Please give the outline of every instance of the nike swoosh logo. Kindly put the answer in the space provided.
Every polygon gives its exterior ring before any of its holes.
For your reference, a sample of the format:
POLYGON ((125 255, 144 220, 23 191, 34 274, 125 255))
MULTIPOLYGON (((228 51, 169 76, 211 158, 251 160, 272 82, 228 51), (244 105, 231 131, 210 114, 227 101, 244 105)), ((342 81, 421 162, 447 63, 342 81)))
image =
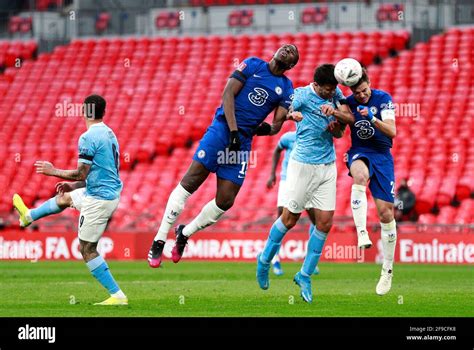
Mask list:
POLYGON ((254 74, 253 75, 254 77, 261 78, 261 76, 254 74))

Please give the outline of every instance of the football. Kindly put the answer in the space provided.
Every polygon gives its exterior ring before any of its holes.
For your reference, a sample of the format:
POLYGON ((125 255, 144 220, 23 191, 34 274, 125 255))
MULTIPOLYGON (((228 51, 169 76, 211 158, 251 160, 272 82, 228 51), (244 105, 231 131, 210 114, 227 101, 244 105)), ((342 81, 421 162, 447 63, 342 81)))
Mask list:
POLYGON ((352 86, 356 84, 362 76, 362 67, 358 61, 352 58, 344 58, 337 63, 335 67, 334 74, 337 81, 341 84, 347 86, 352 86))

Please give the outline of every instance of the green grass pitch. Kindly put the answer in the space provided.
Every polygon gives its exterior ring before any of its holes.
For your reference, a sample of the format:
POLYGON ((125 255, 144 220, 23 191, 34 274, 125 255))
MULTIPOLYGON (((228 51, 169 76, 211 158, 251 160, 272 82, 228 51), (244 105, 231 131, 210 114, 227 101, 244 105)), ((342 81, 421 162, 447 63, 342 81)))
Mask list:
POLYGON ((291 279, 301 263, 284 263, 285 274, 279 278, 271 274, 270 290, 264 291, 259 289, 255 279, 255 263, 195 262, 183 261, 176 265, 166 260, 162 269, 150 269, 145 261, 127 262, 109 262, 112 273, 129 298, 129 306, 112 307, 96 306, 91 304, 104 300, 108 295, 105 290, 94 280, 83 262, 48 262, 0 262, 0 316, 5 317, 90 317, 94 316, 115 317, 157 317, 228 316, 309 317, 358 316, 365 317, 392 316, 421 317, 474 316, 474 269, 470 266, 428 265, 396 265, 392 292, 382 297, 375 295, 375 286, 378 280, 380 267, 374 264, 346 264, 320 263, 321 275, 313 277, 314 300, 312 304, 303 303, 299 295, 299 289, 291 279))

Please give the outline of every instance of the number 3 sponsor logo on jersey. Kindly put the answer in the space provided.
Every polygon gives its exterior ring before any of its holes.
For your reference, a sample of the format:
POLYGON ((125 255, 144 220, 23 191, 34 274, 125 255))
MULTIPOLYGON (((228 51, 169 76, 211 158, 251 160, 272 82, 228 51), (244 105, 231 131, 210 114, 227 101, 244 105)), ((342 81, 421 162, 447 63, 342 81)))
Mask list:
POLYGON ((368 120, 359 120, 354 124, 357 129, 357 136, 361 139, 368 139, 372 137, 375 133, 375 131, 368 120))
POLYGON ((248 96, 249 100, 252 104, 253 104, 257 106, 263 106, 265 103, 269 95, 267 91, 261 88, 256 87, 248 96))

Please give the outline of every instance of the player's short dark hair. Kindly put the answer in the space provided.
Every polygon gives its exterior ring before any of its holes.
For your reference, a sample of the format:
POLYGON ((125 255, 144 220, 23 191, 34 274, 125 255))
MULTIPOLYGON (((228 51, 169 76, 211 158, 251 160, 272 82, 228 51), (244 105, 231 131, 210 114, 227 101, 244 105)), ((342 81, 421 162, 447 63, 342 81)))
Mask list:
POLYGON ((84 101, 84 105, 86 117, 90 119, 102 119, 105 113, 106 103, 105 99, 102 97, 98 95, 89 95, 84 101))
POLYGON ((319 86, 328 85, 337 85, 338 83, 334 75, 334 71, 335 67, 333 64, 322 64, 316 68, 314 75, 314 80, 319 86))
POLYGON ((362 71, 362 75, 358 82, 354 85, 350 87, 353 91, 355 89, 364 82, 369 83, 370 83, 370 80, 368 75, 367 72, 366 68, 363 68, 362 71))

